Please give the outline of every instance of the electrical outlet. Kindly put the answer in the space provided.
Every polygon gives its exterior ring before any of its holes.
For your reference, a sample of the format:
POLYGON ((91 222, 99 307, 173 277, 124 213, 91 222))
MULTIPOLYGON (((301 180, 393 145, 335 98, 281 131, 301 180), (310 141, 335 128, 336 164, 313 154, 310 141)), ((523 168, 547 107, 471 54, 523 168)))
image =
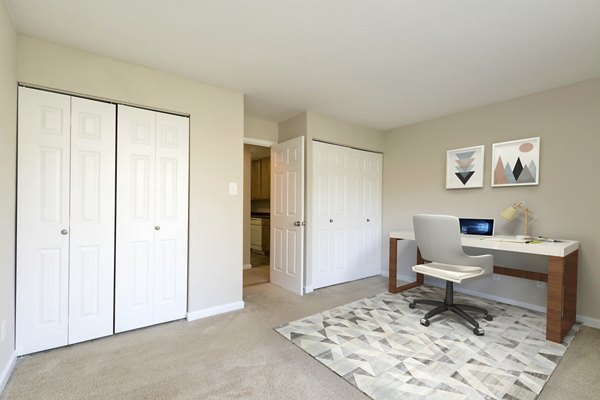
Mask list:
POLYGON ((542 289, 547 288, 547 283, 542 281, 537 281, 536 283, 536 287, 542 289))
POLYGON ((493 280, 499 282, 501 281, 501 275, 497 274, 493 274, 492 277, 493 280))
POLYGON ((6 320, 2 320, 1 324, 0 325, 0 341, 4 341, 6 337, 6 320))

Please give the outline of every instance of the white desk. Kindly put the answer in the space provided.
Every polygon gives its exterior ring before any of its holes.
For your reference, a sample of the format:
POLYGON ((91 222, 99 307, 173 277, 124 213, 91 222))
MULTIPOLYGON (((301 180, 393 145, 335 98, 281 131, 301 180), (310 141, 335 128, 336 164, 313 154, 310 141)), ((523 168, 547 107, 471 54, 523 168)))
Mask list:
MULTIPOLYGON (((492 238, 480 238, 469 236, 462 236, 462 246, 492 250, 548 256, 548 273, 541 273, 506 267, 494 266, 494 273, 546 282, 548 283, 546 340, 560 343, 573 325, 576 315, 577 273, 579 242, 570 240, 562 240, 554 242, 528 243, 515 242, 514 237, 502 236, 496 236, 492 238)), ((422 285, 424 278, 422 274, 416 274, 416 281, 398 287, 396 282, 397 266, 397 240, 414 240, 414 231, 396 231, 390 233, 389 278, 389 292, 396 293, 422 285)), ((419 249, 417 249, 417 265, 423 262, 419 249)))

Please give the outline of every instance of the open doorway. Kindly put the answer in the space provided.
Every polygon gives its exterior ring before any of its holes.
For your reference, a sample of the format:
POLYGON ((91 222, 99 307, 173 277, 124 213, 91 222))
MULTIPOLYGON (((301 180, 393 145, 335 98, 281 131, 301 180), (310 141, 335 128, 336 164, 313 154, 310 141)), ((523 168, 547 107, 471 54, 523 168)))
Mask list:
POLYGON ((270 282, 270 196, 271 192, 270 173, 270 147, 249 144, 244 144, 244 258, 243 287, 266 283, 270 282))

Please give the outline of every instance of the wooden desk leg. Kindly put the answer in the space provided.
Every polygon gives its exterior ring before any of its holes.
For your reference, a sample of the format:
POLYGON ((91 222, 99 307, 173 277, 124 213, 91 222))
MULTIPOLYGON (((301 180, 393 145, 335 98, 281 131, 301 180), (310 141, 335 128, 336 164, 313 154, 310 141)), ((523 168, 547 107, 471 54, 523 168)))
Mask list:
MULTIPOLYGON (((394 238, 390 238, 389 257, 389 292, 394 294, 419 286, 423 284, 424 280, 423 274, 417 273, 416 275, 416 279, 414 282, 410 283, 397 287, 397 243, 399 239, 394 238)), ((419 249, 417 249, 417 264, 424 263, 420 253, 419 249)))
POLYGON ((576 317, 578 258, 578 250, 565 257, 560 257, 548 256, 548 287, 546 339, 560 344, 571 328, 575 321, 576 317))

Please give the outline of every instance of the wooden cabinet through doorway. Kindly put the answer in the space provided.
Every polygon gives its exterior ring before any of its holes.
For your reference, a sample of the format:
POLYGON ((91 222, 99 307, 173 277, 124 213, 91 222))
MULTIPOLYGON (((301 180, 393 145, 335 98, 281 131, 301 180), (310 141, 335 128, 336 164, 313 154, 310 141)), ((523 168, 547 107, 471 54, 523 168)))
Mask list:
POLYGON ((252 161, 251 168, 251 200, 266 200, 270 198, 270 158, 266 158, 252 161))

